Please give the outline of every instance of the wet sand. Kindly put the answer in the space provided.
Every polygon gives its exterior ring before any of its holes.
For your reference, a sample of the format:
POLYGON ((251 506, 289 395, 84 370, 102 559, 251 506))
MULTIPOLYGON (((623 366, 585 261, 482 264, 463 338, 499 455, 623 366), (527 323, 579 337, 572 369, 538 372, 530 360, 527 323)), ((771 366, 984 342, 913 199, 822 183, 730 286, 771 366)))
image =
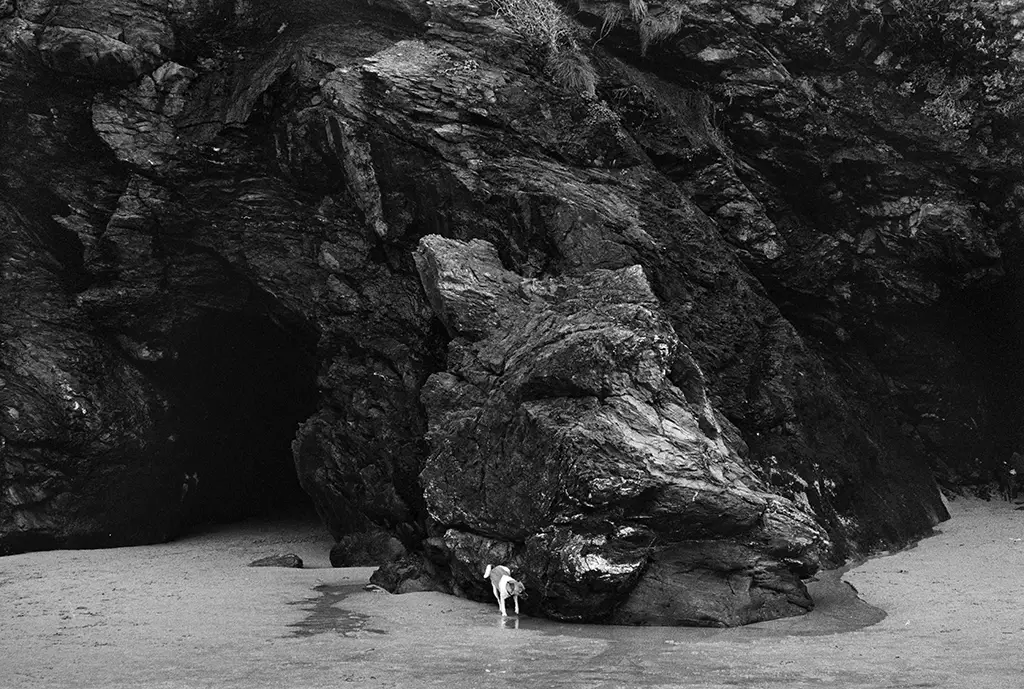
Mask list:
POLYGON ((452 689, 475 687, 919 687, 1016 689, 1024 686, 1024 512, 1005 502, 960 499, 949 505, 954 518, 915 548, 868 561, 846 572, 826 572, 810 585, 818 607, 810 615, 728 630, 567 625, 523 616, 501 619, 496 607, 433 593, 396 595, 362 590, 372 568, 332 569, 327 561, 330 538, 308 520, 274 520, 215 528, 166 545, 119 549, 36 553, 0 558, 0 686, 13 689, 77 687, 442 687, 452 689), (306 563, 305 569, 247 568, 258 557, 295 551, 306 563))

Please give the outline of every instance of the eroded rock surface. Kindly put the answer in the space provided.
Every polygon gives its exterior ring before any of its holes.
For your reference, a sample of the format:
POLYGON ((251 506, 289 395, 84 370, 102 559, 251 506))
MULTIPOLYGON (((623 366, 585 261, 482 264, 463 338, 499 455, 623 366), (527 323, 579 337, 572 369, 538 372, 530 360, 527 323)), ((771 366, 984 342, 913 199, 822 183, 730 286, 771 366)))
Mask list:
POLYGON ((803 612, 813 605, 799 579, 814 573, 828 538, 804 509, 770 491, 741 460, 738 436, 708 402, 702 373, 660 309, 641 266, 596 270, 574 278, 526 279, 504 269, 493 245, 479 240, 466 243, 430 236, 422 239, 416 261, 429 299, 451 334, 448 370, 429 377, 422 394, 428 417, 431 452, 422 475, 427 508, 440 534, 437 545, 448 554, 456 583, 464 589, 480 588, 481 570, 489 562, 507 563, 531 589, 530 608, 561 619, 631 623, 734 625, 803 612))
MULTIPOLYGON (((605 27, 604 47, 648 70, 641 82, 623 83, 612 102, 657 166, 688 191, 768 292, 776 306, 828 360, 841 360, 862 373, 845 378, 855 399, 886 399, 897 425, 879 433, 883 421, 873 419, 866 438, 832 438, 827 444, 861 444, 861 454, 878 445, 927 456, 946 484, 990 473, 993 459, 1008 457, 1022 440, 1002 434, 994 420, 1018 406, 1007 376, 983 374, 972 362, 983 356, 1016 381, 1019 359, 996 333, 1018 332, 1020 244, 1013 229, 1021 224, 1021 116, 1024 111, 1020 2, 650 2, 582 1, 580 20, 605 27)), ((744 431, 755 453, 791 459, 784 433, 732 407, 723 393, 724 410, 744 431)), ((811 430, 821 441, 829 432, 811 430)))
POLYGON ((841 558, 848 548, 903 539, 932 525, 945 514, 920 447, 914 447, 899 411, 879 388, 885 378, 858 346, 838 355, 815 337, 808 341, 778 308, 716 223, 686 193, 675 171, 713 155, 721 158, 723 176, 747 169, 734 161, 694 133, 707 124, 693 105, 699 98, 602 53, 601 100, 554 86, 524 39, 484 8, 453 2, 430 5, 431 19, 424 35, 395 42, 358 64, 338 67, 321 84, 349 182, 368 229, 386 242, 399 242, 428 228, 459 239, 478 237, 492 241, 509 266, 526 277, 642 264, 671 321, 708 377, 711 393, 754 450, 752 460, 780 491, 808 501, 833 535, 841 558), (855 382, 840 374, 835 360, 849 355, 860 371, 855 382), (649 117, 638 119, 628 105, 633 92, 646 99, 649 117), (643 126, 648 120, 660 122, 657 141, 643 126), (665 159, 661 152, 670 141, 680 160, 665 159))
POLYGON ((249 563, 248 567, 274 567, 297 568, 303 568, 303 562, 301 557, 292 553, 268 556, 257 559, 249 563))
MULTIPOLYGON (((751 520, 772 505, 798 505, 826 530, 833 560, 912 540, 946 516, 934 481, 985 480, 1024 440, 1019 425, 1024 368, 1015 346, 1021 335, 1021 78, 1017 3, 949 2, 952 11, 931 16, 908 2, 580 2, 573 10, 560 64, 521 21, 464 0, 221 2, 127 0, 0 2, 0 221, 4 226, 0 361, 0 549, 142 542, 167 537, 194 520, 244 516, 305 492, 335 536, 385 532, 449 565, 461 548, 430 532, 430 509, 461 538, 494 538, 493 560, 525 552, 526 532, 492 508, 459 508, 465 488, 439 476, 423 401, 450 393, 469 397, 442 401, 518 413, 516 394, 577 405, 619 386, 640 390, 632 407, 605 395, 618 422, 586 431, 595 439, 629 431, 650 448, 655 426, 671 415, 652 391, 682 393, 698 445, 712 447, 758 500, 735 500, 732 522, 701 527, 721 536, 647 558, 639 586, 618 578, 606 596, 639 620, 694 572, 736 566, 746 574, 672 617, 735 623, 800 598, 794 565, 751 520), (646 380, 668 353, 634 361, 606 381, 596 368, 577 385, 529 373, 497 386, 520 391, 492 402, 471 396, 499 380, 494 361, 478 361, 501 326, 491 299, 468 308, 424 290, 412 255, 427 234, 494 245, 509 285, 563 285, 641 270, 652 296, 624 296, 623 309, 643 309, 685 370, 646 380), (749 584, 749 607, 736 602, 749 584)), ((624 545, 619 563, 640 561, 639 546, 604 528, 581 534, 561 524, 568 553, 586 537, 624 545)), ((535 605, 571 618, 573 583, 535 605)), ((531 457, 533 437, 511 435, 502 452, 531 457)), ((532 562, 553 581, 575 582, 574 568, 532 562)), ((609 307, 599 331, 635 333, 609 307)), ((425 579, 471 580, 458 563, 425 579)), ((482 554, 476 540, 465 544, 466 564, 482 554)))
POLYGON ((0 290, 3 307, 0 317, 0 354, 4 365, 0 385, 0 554, 35 547, 115 545, 126 537, 141 541, 162 540, 177 528, 181 472, 167 448, 166 398, 134 367, 114 354, 76 307, 61 274, 61 259, 66 257, 57 236, 40 235, 31 220, 0 199, 0 224, 4 229, 0 250, 6 264, 0 290), (151 459, 143 464, 134 460, 147 454, 151 459))

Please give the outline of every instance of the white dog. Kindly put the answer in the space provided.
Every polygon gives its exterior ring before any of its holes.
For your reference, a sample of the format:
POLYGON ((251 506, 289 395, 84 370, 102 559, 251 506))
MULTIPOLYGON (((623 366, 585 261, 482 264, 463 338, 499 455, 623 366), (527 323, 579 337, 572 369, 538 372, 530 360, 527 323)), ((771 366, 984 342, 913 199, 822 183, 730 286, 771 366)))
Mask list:
POLYGON ((487 565, 483 577, 491 580, 493 593, 498 602, 499 609, 503 617, 507 615, 505 602, 507 598, 512 597, 515 605, 515 613, 519 615, 519 595, 525 595, 525 588, 522 583, 512 578, 509 568, 501 565, 495 566, 487 565))

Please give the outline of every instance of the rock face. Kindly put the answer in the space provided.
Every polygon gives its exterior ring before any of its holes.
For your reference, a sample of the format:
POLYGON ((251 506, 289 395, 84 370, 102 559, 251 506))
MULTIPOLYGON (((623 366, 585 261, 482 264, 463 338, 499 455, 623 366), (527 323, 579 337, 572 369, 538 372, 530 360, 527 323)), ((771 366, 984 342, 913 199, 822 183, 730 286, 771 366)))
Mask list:
MULTIPOLYGON (((877 2, 643 2, 643 12, 624 11, 621 2, 581 2, 581 20, 606 27, 603 45, 616 54, 635 58, 658 76, 624 92, 619 111, 658 167, 675 180, 709 217, 783 314, 822 357, 859 373, 841 374, 853 400, 885 400, 885 415, 897 423, 890 426, 862 406, 856 412, 873 430, 843 438, 803 419, 793 421, 817 437, 808 444, 871 454, 875 445, 928 457, 942 481, 953 483, 991 472, 992 462, 1009 456, 1021 442, 1020 434, 1000 432, 997 418, 1019 414, 1017 354, 1007 349, 1005 335, 1019 332, 1020 245, 1013 228, 1020 226, 1022 44, 1018 34, 1024 3, 877 2), (678 113, 688 113, 691 126, 678 127, 678 113), (743 151, 739 164, 729 151, 743 151)), ((786 434, 727 404, 723 409, 743 430, 755 453, 794 458, 786 434)))
POLYGON ((0 249, 7 263, 0 288, 3 370, 0 386, 0 552, 36 547, 95 546, 116 543, 125 536, 142 541, 164 538, 175 528, 177 514, 171 508, 178 500, 182 473, 167 451, 166 399, 137 369, 113 354, 76 307, 60 270, 63 251, 58 236, 40 236, 32 221, 5 202, 0 202, 0 222, 5 230, 0 249), (151 455, 151 464, 133 461, 139 455, 151 455))
MULTIPOLYGON (((346 196, 336 168, 316 156, 321 139, 310 139, 307 178, 293 185, 274 160, 272 123, 293 116, 292 104, 277 110, 267 90, 289 70, 317 59, 321 20, 348 21, 345 6, 289 19, 300 27, 265 51, 274 13, 261 5, 234 8, 233 3, 24 3, 1 21, 0 76, 4 81, 2 143, 5 239, 2 375, 5 412, 0 477, 0 550, 146 542, 170 537, 195 520, 236 518, 309 496, 337 536, 373 525, 415 534, 423 418, 416 409, 421 372, 439 346, 407 252, 394 251, 409 267, 403 272, 389 267, 388 251, 364 237, 358 209, 346 196), (47 41, 34 40, 45 20, 47 41)), ((355 34, 348 49, 353 60, 367 49, 355 34)))
POLYGON ((910 541, 946 516, 934 482, 985 481, 1024 441, 1019 424, 1024 368, 1015 346, 1024 330, 1021 227, 1024 95, 1016 2, 958 2, 849 2, 583 1, 568 14, 540 0, 541 15, 517 15, 461 0, 48 1, 0 2, 0 552, 50 547, 139 543, 170 537, 198 519, 229 519, 308 498, 335 536, 392 533, 407 550, 432 558, 430 576, 485 598, 465 568, 483 553, 513 557, 550 588, 530 604, 553 615, 587 617, 575 589, 580 564, 591 553, 644 574, 614 576, 604 594, 622 620, 655 620, 652 604, 691 584, 685 572, 742 571, 726 595, 722 579, 670 619, 729 624, 802 607, 797 577, 821 556, 830 561, 910 541), (479 496, 444 471, 476 456, 461 440, 443 454, 439 439, 476 407, 495 421, 479 427, 479 441, 537 471, 530 488, 556 479, 529 462, 556 443, 608 442, 619 458, 606 474, 637 495, 616 503, 611 483, 590 498, 574 487, 578 515, 537 503, 528 514, 501 517, 501 492, 479 496), (504 317, 520 323, 549 312, 543 333, 580 328, 559 296, 514 290, 581 290, 602 281, 612 303, 593 309, 595 338, 578 354, 547 344, 559 374, 526 360, 506 372, 495 357, 524 333, 501 331, 504 317), (463 242, 494 276, 459 298, 445 292, 460 271, 420 275, 413 255, 428 234, 463 242), (665 516, 687 480, 721 487, 732 504, 723 523, 689 514, 686 529, 665 516), (642 479, 624 468, 647 466, 663 441, 683 473, 642 479), (578 564, 541 561, 560 546, 537 545, 549 526, 578 564), (717 459, 701 469, 687 452, 706 447, 717 459), (565 404, 585 423, 563 433, 565 404), (691 444, 652 428, 672 422, 691 444))
POLYGON ((507 563, 530 589, 529 609, 560 619, 648 624, 735 625, 804 612, 813 605, 800 580, 816 571, 827 537, 808 512, 770 491, 740 459, 745 449, 732 426, 710 406, 700 368, 677 338, 640 266, 590 272, 574 278, 526 280, 504 269, 493 245, 479 240, 466 243, 430 236, 422 239, 416 261, 429 299, 451 334, 448 371, 431 375, 423 389, 431 452, 421 476, 428 510, 440 535, 434 544, 449 557, 452 574, 461 588, 478 587, 486 563, 507 563))

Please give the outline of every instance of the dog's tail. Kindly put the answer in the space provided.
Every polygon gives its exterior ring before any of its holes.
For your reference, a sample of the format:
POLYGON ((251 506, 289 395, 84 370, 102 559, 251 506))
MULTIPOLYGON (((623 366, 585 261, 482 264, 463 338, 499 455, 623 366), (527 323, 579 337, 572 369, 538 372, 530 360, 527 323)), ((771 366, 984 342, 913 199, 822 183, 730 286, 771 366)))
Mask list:
POLYGON ((492 565, 488 564, 486 567, 483 578, 486 579, 488 578, 492 570, 492 565))

